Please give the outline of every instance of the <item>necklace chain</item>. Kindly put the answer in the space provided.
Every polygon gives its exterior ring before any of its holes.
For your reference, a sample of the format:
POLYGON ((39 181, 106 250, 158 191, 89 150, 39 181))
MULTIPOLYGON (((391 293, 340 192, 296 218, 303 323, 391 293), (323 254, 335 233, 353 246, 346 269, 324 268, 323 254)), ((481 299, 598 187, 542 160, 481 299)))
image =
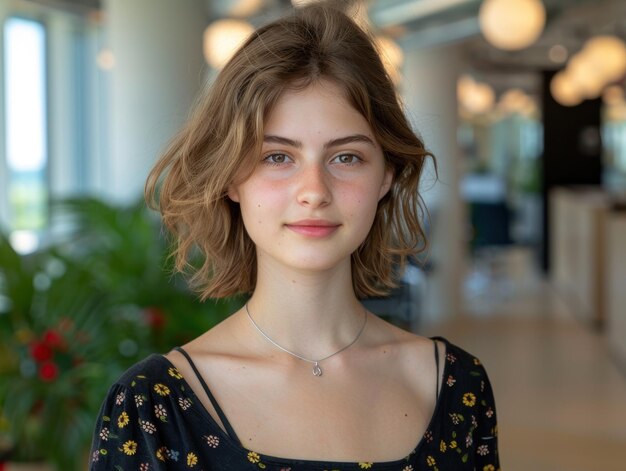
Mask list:
POLYGON ((308 359, 289 350, 279 345, 266 334, 258 325, 254 320, 251 315, 248 307, 248 303, 245 303, 245 309, 247 314, 254 326, 259 332, 264 337, 275 346, 287 353, 300 359, 314 364, 313 369, 313 374, 316 376, 322 376, 322 371, 319 363, 345 350, 354 344, 360 337, 364 330, 367 323, 367 312, 364 310, 364 321, 359 332, 353 341, 339 350, 319 360, 314 360, 308 359))

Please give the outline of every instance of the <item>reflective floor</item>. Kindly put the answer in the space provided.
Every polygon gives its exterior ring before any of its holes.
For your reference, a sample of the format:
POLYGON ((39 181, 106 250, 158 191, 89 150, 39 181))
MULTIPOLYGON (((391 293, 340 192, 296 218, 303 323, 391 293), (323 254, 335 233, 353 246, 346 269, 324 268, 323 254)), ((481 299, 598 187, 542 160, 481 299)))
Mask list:
POLYGON ((612 359, 603 336, 582 324, 572 317, 567 299, 562 299, 537 273, 527 252, 522 249, 486 255, 469 270, 466 286, 466 314, 462 319, 422 329, 425 335, 442 335, 479 357, 486 367, 495 391, 499 420, 501 465, 504 471, 565 471, 626 470, 626 372, 612 359))

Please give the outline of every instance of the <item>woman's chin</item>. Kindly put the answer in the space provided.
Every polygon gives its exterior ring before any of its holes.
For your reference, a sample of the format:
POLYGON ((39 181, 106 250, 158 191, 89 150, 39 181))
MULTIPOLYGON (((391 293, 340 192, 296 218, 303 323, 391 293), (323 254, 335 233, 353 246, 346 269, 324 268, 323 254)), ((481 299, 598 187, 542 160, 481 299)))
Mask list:
POLYGON ((350 265, 350 256, 341 258, 329 257, 318 254, 314 255, 310 255, 293 258, 287 262, 288 267, 303 273, 318 274, 326 274, 335 270, 338 270, 344 264, 350 265))

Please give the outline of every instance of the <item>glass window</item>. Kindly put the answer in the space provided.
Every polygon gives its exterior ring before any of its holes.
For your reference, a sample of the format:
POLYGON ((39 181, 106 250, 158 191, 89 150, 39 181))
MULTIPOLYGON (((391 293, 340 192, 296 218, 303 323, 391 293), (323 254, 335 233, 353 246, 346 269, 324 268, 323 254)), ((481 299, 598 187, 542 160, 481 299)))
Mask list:
POLYGON ((8 174, 8 185, 6 189, 9 202, 9 223, 14 233, 13 239, 17 250, 30 251, 37 247, 28 247, 36 243, 35 232, 45 227, 47 218, 48 198, 46 169, 47 165, 46 72, 46 41, 44 25, 35 21, 13 17, 6 21, 4 31, 4 63, 6 146, 5 151, 8 174))

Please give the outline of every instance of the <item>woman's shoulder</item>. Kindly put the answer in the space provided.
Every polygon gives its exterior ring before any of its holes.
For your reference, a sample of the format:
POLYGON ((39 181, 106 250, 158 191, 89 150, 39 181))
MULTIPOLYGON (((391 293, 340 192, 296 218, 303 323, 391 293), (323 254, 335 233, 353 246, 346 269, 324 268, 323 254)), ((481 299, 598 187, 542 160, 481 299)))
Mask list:
POLYGON ((482 365, 481 360, 474 354, 468 351, 444 337, 438 336, 429 337, 434 341, 436 340, 445 345, 446 361, 464 368, 475 366, 482 365))
POLYGON ((161 462, 168 460, 178 461, 180 438, 185 430, 197 429, 203 422, 199 412, 194 409, 195 398, 178 370, 163 356, 158 354, 151 355, 129 367, 111 386, 101 405, 94 432, 90 462, 90 469, 149 469, 161 469, 161 462))
POLYGON ((495 424, 495 402, 491 383, 485 367, 480 359, 475 355, 471 353, 442 337, 432 337, 446 345, 443 361, 443 368, 441 382, 442 391, 446 393, 441 395, 446 398, 445 402, 454 409, 459 407, 470 410, 476 407, 482 411, 472 413, 482 413, 495 424))
POLYGON ((443 372, 449 376, 451 375, 457 378, 461 377, 466 380, 479 381, 488 381, 487 372, 481 359, 476 355, 468 351, 444 337, 436 336, 430 338, 434 341, 437 341, 445 346, 444 352, 439 356, 443 361, 443 372))
POLYGON ((135 388, 140 384, 149 382, 150 383, 162 381, 169 381, 172 379, 179 379, 180 375, 177 370, 167 359, 163 354, 153 353, 127 368, 118 378, 115 384, 129 388, 135 388))
POLYGON ((185 380, 180 372, 164 355, 153 353, 132 365, 119 376, 110 387, 105 399, 105 403, 113 400, 119 403, 121 398, 127 396, 138 397, 149 402, 157 398, 166 399, 174 394, 178 396, 189 393, 185 380))

